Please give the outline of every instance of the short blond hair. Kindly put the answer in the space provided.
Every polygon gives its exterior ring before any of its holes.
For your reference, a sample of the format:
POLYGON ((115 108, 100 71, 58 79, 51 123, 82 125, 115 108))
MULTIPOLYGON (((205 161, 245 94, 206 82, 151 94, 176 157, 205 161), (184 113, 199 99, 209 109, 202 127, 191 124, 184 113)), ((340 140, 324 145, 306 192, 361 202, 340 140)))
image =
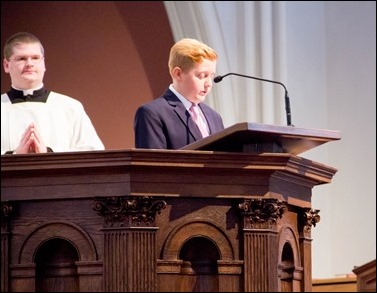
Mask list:
POLYGON ((20 32, 11 36, 6 42, 4 48, 4 57, 5 59, 9 59, 13 54, 13 48, 18 45, 20 44, 31 43, 36 43, 40 45, 42 55, 44 56, 44 49, 40 41, 37 37, 30 33, 26 32, 20 32))
POLYGON ((185 72, 191 69, 195 64, 200 63, 205 59, 213 61, 217 60, 218 56, 214 49, 203 43, 195 39, 188 38, 184 38, 174 44, 171 49, 170 52, 168 64, 170 74, 172 74, 172 70, 176 67, 180 68, 185 72))

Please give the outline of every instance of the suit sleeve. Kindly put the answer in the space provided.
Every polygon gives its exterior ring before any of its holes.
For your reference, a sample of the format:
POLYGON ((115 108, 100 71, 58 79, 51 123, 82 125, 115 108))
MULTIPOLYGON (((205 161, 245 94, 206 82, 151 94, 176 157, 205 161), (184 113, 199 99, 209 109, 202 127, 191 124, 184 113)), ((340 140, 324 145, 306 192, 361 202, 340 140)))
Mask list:
POLYGON ((135 115, 134 123, 135 145, 136 148, 155 149, 166 149, 167 145, 166 138, 163 132, 163 123, 159 116, 159 114, 147 105, 142 105, 144 106, 139 107, 135 115))

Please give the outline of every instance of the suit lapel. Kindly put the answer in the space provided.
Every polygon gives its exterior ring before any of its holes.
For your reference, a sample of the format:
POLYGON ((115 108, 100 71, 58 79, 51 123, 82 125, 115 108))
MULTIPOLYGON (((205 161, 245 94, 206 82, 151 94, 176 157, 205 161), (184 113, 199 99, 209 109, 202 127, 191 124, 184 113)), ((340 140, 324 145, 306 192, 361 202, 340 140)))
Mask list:
POLYGON ((173 92, 168 89, 165 93, 165 95, 164 96, 168 103, 179 118, 180 120, 184 125, 184 126, 189 132, 194 139, 194 140, 198 140, 202 138, 202 136, 199 129, 196 124, 192 119, 190 114, 185 108, 182 102, 178 99, 173 92))

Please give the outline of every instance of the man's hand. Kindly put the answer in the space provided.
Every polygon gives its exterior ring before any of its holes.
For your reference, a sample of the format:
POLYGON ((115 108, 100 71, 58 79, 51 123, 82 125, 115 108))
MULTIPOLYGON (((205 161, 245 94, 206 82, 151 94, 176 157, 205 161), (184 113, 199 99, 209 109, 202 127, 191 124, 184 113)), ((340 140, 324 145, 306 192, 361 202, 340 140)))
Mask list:
POLYGON ((43 141, 37 128, 32 122, 25 131, 25 132, 22 137, 21 141, 19 145, 14 152, 16 154, 39 153, 45 153, 47 152, 47 148, 43 141))

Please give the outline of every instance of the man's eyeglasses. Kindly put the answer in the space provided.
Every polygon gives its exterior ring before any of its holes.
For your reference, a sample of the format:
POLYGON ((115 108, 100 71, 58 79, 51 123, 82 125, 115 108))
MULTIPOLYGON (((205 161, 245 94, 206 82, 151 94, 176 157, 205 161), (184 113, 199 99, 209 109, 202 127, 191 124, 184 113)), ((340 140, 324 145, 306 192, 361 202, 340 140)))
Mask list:
POLYGON ((21 63, 25 64, 29 62, 32 62, 33 64, 37 64, 41 62, 44 58, 44 56, 36 55, 32 56, 19 56, 12 58, 8 58, 8 61, 13 61, 18 64, 22 64, 21 63))

